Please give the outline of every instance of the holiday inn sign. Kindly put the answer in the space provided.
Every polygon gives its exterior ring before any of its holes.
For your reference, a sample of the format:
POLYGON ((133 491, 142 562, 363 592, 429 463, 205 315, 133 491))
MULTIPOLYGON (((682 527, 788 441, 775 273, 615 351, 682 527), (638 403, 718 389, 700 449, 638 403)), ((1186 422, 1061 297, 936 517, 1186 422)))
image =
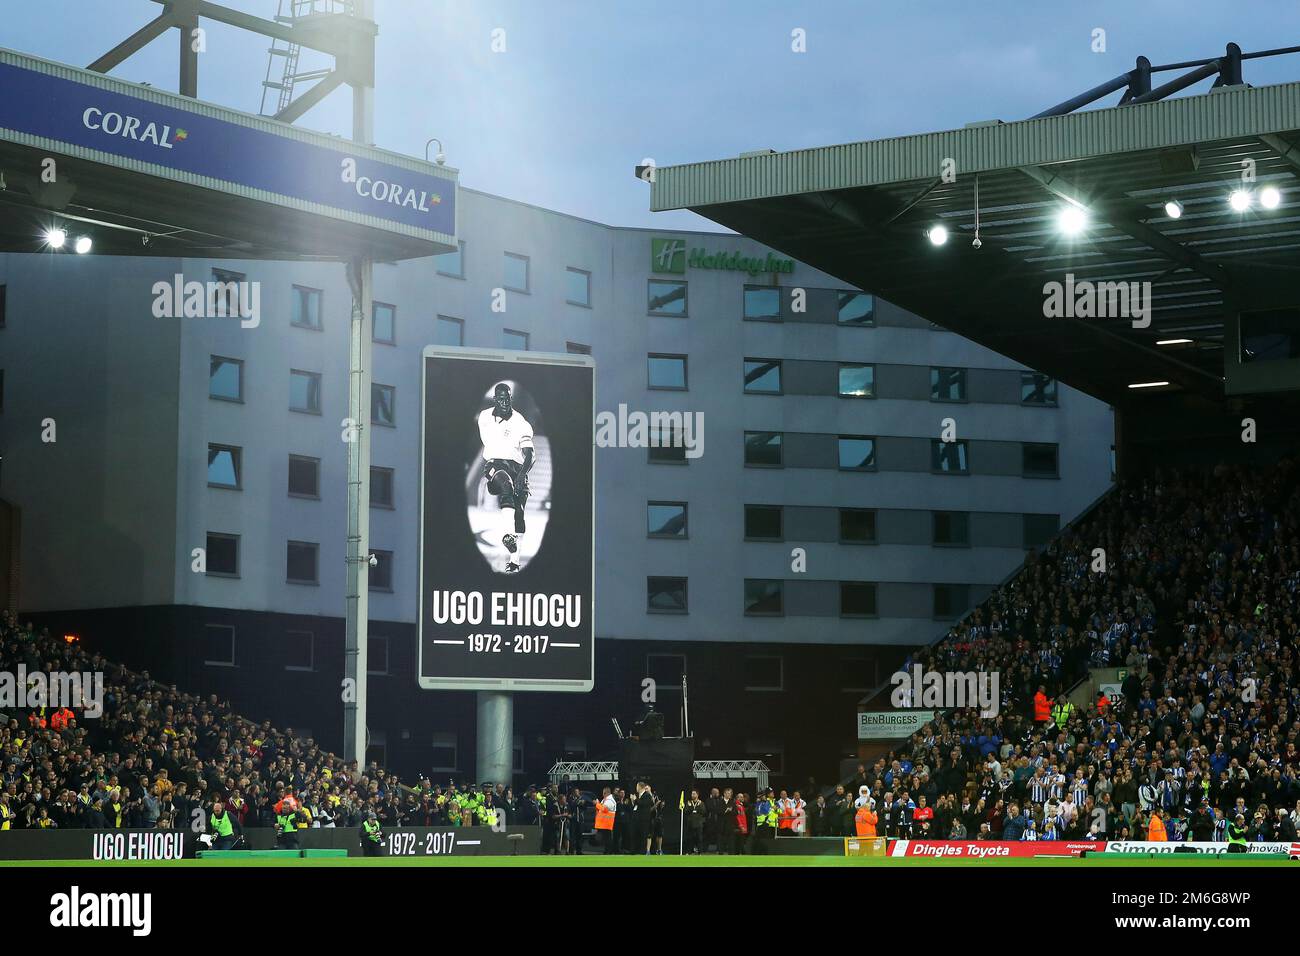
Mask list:
POLYGON ((687 249, 686 239, 652 237, 651 242, 651 272, 685 274, 688 268, 717 270, 740 271, 752 275, 767 273, 793 273, 795 260, 778 258, 769 253, 763 258, 743 255, 737 252, 725 253, 714 253, 701 248, 687 249))

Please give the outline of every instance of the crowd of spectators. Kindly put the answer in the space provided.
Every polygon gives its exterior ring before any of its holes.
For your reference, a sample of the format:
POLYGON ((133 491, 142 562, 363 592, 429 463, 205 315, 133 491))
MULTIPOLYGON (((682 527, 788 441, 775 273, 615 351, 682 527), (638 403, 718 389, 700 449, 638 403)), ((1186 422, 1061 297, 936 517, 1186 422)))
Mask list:
POLYGON ((1300 676, 1297 670, 1297 622, 1300 618, 1300 472, 1289 458, 1270 468, 1164 472, 1119 488, 1082 521, 1027 558, 1024 569, 938 642, 905 660, 933 671, 998 673, 1002 696, 998 715, 987 718, 970 709, 948 711, 872 766, 861 766, 847 796, 874 801, 882 835, 934 839, 1227 839, 1230 823, 1242 826, 1248 840, 1292 841, 1300 819, 1300 676), (1126 669, 1121 694, 1071 705, 1065 696, 1092 666, 1126 669))

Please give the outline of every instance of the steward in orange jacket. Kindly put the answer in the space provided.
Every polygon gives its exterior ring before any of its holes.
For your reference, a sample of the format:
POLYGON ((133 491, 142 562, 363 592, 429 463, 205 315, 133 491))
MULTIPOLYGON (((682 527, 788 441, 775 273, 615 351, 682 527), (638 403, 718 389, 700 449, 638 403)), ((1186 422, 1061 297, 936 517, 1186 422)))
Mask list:
POLYGON ((1151 815, 1148 827, 1147 842, 1168 842, 1166 827, 1159 814, 1159 811, 1153 811, 1151 815))
POLYGON ((878 817, 869 802, 858 808, 855 814, 855 829, 858 837, 875 837, 878 817))
POLYGON ((1044 723, 1051 720, 1051 702, 1045 693, 1045 689, 1041 684, 1038 690, 1034 697, 1034 719, 1036 723, 1044 723))

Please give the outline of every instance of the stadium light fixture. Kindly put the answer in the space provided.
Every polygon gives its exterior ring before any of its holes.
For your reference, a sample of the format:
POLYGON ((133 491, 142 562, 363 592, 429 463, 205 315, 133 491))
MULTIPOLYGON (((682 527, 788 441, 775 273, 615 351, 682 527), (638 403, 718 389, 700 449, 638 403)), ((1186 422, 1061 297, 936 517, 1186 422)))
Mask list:
POLYGON ((1071 204, 1062 208, 1058 218, 1058 227, 1064 235, 1077 235, 1085 229, 1087 224, 1087 215, 1083 208, 1076 205, 1071 204))
POLYGON ((949 234, 945 226, 939 224, 931 227, 927 232, 927 236, 931 244, 935 246, 940 246, 946 243, 949 234))
POLYGON ((77 254, 85 254, 89 253, 92 247, 92 240, 87 236, 82 235, 76 239, 74 249, 77 254))
POLYGON ((1184 208, 1183 204, 1179 201, 1175 200, 1170 200, 1165 203, 1164 210, 1167 217, 1171 219, 1176 219, 1180 218, 1183 212, 1184 208))
POLYGON ((1268 186, 1261 190, 1259 196, 1259 200, 1262 207, 1268 209, 1273 209, 1277 208, 1281 200, 1281 193, 1276 187, 1268 186))
POLYGON ((1170 385, 1169 381, 1153 381, 1155 382, 1133 383, 1129 384, 1127 387, 1131 389, 1151 388, 1170 385))
POLYGON ((66 241, 67 236, 65 231, 59 228, 51 228, 44 233, 44 240, 47 246, 54 249, 59 249, 63 247, 66 241))
POLYGON ((1193 344, 1193 340, 1186 338, 1172 338, 1170 339, 1159 340, 1155 343, 1159 346, 1167 346, 1176 345, 1193 344))
POLYGON ((1231 207, 1234 211, 1240 212, 1244 212, 1249 209, 1252 203, 1252 199, 1251 195, 1247 190, 1235 190, 1229 195, 1228 200, 1231 207))

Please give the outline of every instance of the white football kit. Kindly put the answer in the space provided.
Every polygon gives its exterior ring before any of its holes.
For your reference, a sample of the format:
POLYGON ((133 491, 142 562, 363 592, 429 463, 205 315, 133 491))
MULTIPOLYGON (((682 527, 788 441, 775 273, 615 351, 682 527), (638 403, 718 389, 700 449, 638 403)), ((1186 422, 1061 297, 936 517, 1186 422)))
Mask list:
POLYGON ((485 461, 506 460, 522 464, 524 460, 523 448, 533 448, 533 430, 531 425, 516 408, 509 419, 501 419, 496 416, 496 408, 492 407, 484 410, 478 415, 478 428, 484 448, 484 457, 485 461))

